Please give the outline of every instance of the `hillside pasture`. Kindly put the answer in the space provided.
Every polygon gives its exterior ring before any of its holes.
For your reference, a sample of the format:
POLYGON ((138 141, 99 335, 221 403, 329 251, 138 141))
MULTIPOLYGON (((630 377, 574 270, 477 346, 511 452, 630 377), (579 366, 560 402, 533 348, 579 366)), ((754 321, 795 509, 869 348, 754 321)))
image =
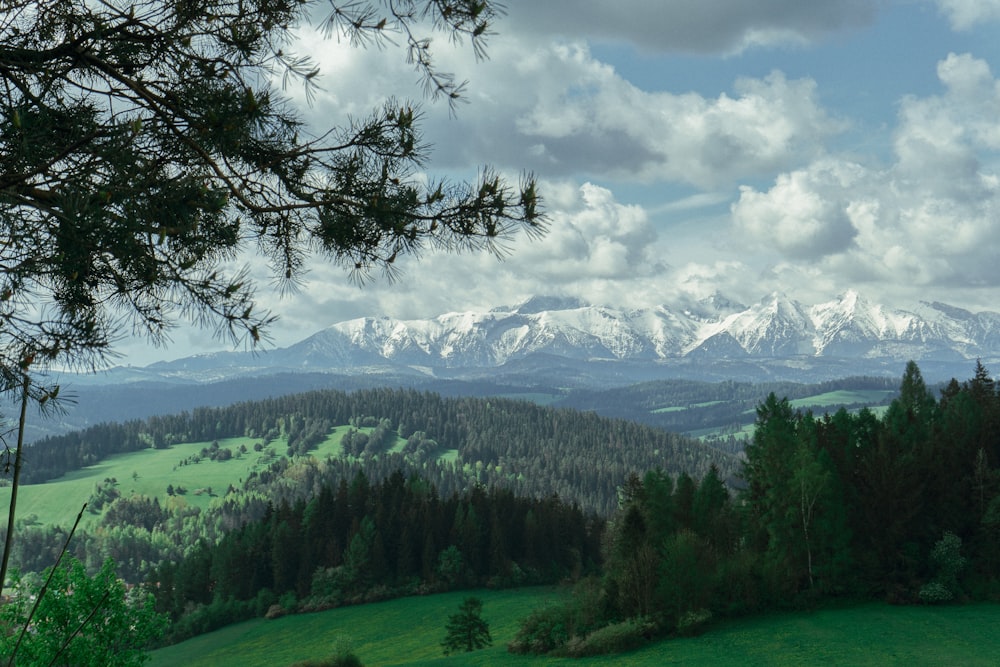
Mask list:
MULTIPOLYGON (((214 498, 225 494, 230 484, 238 488, 251 473, 265 469, 278 458, 286 456, 287 439, 282 436, 265 445, 261 451, 255 451, 254 446, 263 443, 259 438, 242 437, 218 439, 218 448, 231 450, 232 457, 223 461, 202 457, 202 451, 210 448, 213 443, 206 441, 175 444, 165 449, 146 449, 112 456, 97 463, 42 484, 21 485, 18 496, 18 518, 32 517, 36 524, 71 526, 84 503, 90 499, 96 486, 111 478, 117 480, 115 487, 122 496, 140 495, 159 499, 161 504, 170 502, 206 509, 214 498), (185 490, 171 499, 167 492, 168 487, 185 490)), ((340 456, 342 436, 352 427, 339 425, 309 454, 317 459, 340 456)), ((84 514, 80 527, 89 528, 97 524, 102 512, 90 508, 84 514)), ((9 505, 10 487, 1 487, 0 492, 0 506, 9 505)), ((26 449, 26 463, 30 466, 31 446, 26 449)), ((394 447, 401 448, 405 441, 398 440, 394 447)), ((361 428, 360 432, 371 432, 371 428, 361 428)))
POLYGON ((561 594, 554 589, 536 588, 473 593, 484 601, 483 617, 490 623, 494 646, 473 653, 443 656, 438 642, 443 638, 445 620, 470 592, 460 592, 403 599, 312 614, 288 616, 272 621, 254 619, 153 652, 150 666, 225 667, 283 667, 298 661, 329 656, 338 643, 344 643, 367 665, 627 665, 635 667, 665 665, 793 666, 815 664, 864 665, 995 665, 1000 651, 1000 635, 993 630, 1000 621, 1000 604, 901 607, 875 603, 851 607, 753 617, 720 623, 699 637, 662 640, 624 655, 574 659, 510 655, 504 646, 515 636, 520 620, 541 605, 560 599, 561 594))
POLYGON ((515 636, 521 620, 537 607, 561 599, 565 593, 551 587, 521 589, 468 591, 406 598, 315 613, 287 616, 273 620, 258 619, 231 626, 152 652, 151 667, 182 665, 189 667, 281 667, 298 661, 328 657, 339 644, 346 645, 367 665, 438 664, 465 665, 525 664, 525 659, 507 654, 505 646, 515 636), (469 654, 443 656, 440 642, 445 635, 444 624, 449 614, 456 613, 461 602, 471 594, 483 600, 483 618, 489 622, 494 646, 469 654))
POLYGON ((822 408, 836 408, 840 406, 873 405, 880 403, 895 396, 898 392, 891 390, 858 390, 837 390, 790 400, 789 403, 793 409, 812 409, 816 412, 827 412, 822 408))

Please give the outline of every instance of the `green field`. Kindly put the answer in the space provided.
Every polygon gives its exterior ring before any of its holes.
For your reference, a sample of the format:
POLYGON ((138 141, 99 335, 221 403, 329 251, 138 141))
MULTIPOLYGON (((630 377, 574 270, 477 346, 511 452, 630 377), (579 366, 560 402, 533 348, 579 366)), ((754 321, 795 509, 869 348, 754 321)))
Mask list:
POLYGON ((484 601, 483 617, 489 622, 494 646, 472 654, 443 657, 440 646, 447 615, 456 612, 463 599, 473 593, 459 592, 420 597, 413 597, 310 614, 288 616, 274 620, 253 620, 229 627, 153 652, 152 667, 184 666, 189 667, 281 667, 303 659, 327 657, 339 642, 345 642, 366 665, 435 664, 469 665, 526 664, 505 652, 505 644, 514 637, 521 619, 537 607, 560 598, 562 594, 551 587, 512 590, 473 592, 484 601))
POLYGON ((858 404, 878 403, 894 395, 898 392, 887 390, 838 390, 788 401, 793 409, 823 407, 858 404))
POLYGON ((272 620, 253 620, 153 652, 152 667, 282 667, 299 660, 324 657, 338 641, 345 641, 366 665, 533 665, 537 664, 693 665, 995 665, 1000 655, 1000 633, 994 631, 1000 621, 1000 605, 900 607, 871 603, 849 608, 761 616, 720 623, 698 638, 664 640, 625 655, 575 660, 536 658, 507 654, 505 646, 515 635, 519 620, 536 607, 559 598, 553 589, 525 589, 475 592, 484 602, 483 617, 490 622, 495 645, 474 653, 444 658, 439 647, 447 615, 454 612, 467 593, 460 592, 403 599, 272 620))
MULTIPOLYGON (((226 461, 201 460, 197 463, 182 463, 212 444, 208 442, 176 444, 167 449, 149 449, 112 456, 94 465, 72 472, 43 484, 24 485, 19 489, 17 509, 19 518, 24 519, 33 515, 39 524, 69 527, 98 484, 106 478, 117 478, 117 489, 124 496, 138 494, 159 499, 162 504, 168 502, 167 486, 183 487, 187 492, 169 501, 205 508, 218 496, 224 495, 230 484, 238 488, 251 472, 266 468, 277 458, 285 455, 288 443, 284 437, 276 439, 260 452, 253 451, 260 438, 238 438, 218 439, 219 447, 233 450, 234 457, 226 461), (237 453, 242 444, 248 451, 244 454, 237 453)), ((352 427, 339 425, 309 454, 318 459, 341 454, 341 437, 352 427)), ((98 522, 99 516, 88 511, 84 515, 82 526, 87 527, 98 522)), ((10 487, 0 488, 0 507, 9 505, 10 487)), ((400 449, 406 442, 399 439, 394 448, 400 449)), ((366 433, 370 428, 357 429, 366 433)))
MULTIPOLYGON (((893 396, 898 392, 890 390, 838 390, 789 400, 789 405, 795 410, 811 410, 817 417, 841 406, 879 403, 893 396)), ((742 425, 740 431, 734 431, 732 426, 714 427, 689 431, 687 435, 701 440, 723 438, 733 435, 739 438, 749 438, 753 436, 756 414, 755 409, 745 411, 741 419, 742 425)), ((879 418, 889 406, 883 405, 873 405, 869 409, 879 418)), ((660 409, 653 412, 672 412, 690 409, 697 406, 686 407, 675 406, 660 409)), ((702 406, 721 403, 716 401, 697 405, 702 406)))
POLYGON ((714 405, 718 405, 723 403, 726 401, 716 400, 711 401, 702 402, 684 406, 668 406, 652 410, 651 412, 655 414, 662 413, 678 412, 693 409, 704 407, 710 407, 714 405))

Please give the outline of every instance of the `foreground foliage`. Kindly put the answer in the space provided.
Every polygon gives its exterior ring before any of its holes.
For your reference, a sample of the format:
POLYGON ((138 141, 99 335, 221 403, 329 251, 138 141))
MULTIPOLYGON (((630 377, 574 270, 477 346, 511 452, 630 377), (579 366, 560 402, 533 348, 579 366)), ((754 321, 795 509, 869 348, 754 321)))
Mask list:
POLYGON ((241 253, 257 253, 269 260, 274 275, 286 284, 299 278, 306 258, 315 253, 362 275, 379 267, 391 272, 396 257, 428 247, 497 249, 516 228, 538 231, 542 222, 533 179, 513 187, 485 168, 476 184, 426 183, 415 176, 427 157, 412 104, 389 102, 365 119, 331 118, 333 127, 309 128, 303 121, 303 107, 282 86, 301 82, 310 101, 321 73, 309 57, 294 53, 293 32, 324 15, 319 32, 361 48, 400 38, 432 95, 457 100, 463 85, 437 68, 431 52, 432 34, 469 42, 479 58, 501 9, 488 1, 331 2, 214 0, 164 4, 153 0, 97 2, 0 2, 0 119, 0 226, 5 242, 0 253, 0 368, 26 370, 43 361, 78 362, 107 355, 117 334, 130 328, 160 341, 180 317, 212 326, 235 337, 258 342, 273 316, 256 310, 250 271, 231 271, 231 261, 241 253))
POLYGON ((145 651, 150 642, 158 638, 164 630, 166 619, 154 610, 152 597, 141 594, 139 588, 129 592, 116 576, 112 560, 108 560, 93 577, 88 576, 80 562, 70 557, 65 564, 44 574, 51 577, 46 584, 44 577, 27 581, 14 574, 12 588, 13 598, 0 608, 0 654, 6 658, 17 653, 17 665, 72 665, 82 667, 131 667, 143 664, 149 658, 145 651), (37 599, 37 608, 31 613, 37 599))

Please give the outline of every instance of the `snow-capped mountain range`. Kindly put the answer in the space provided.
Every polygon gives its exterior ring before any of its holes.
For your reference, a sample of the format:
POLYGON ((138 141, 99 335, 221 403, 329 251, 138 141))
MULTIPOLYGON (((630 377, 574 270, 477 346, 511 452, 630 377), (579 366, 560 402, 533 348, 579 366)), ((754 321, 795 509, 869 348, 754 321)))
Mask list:
POLYGON ((922 303, 910 310, 892 309, 869 302, 855 292, 847 292, 834 301, 808 306, 775 293, 748 307, 717 296, 679 309, 666 306, 635 310, 589 305, 574 299, 534 298, 514 307, 495 308, 487 312, 448 313, 432 319, 403 321, 387 318, 362 318, 339 323, 287 349, 304 355, 304 359, 314 355, 346 362, 384 360, 411 365, 438 367, 495 367, 537 353, 587 360, 652 361, 698 356, 733 358, 845 357, 854 358, 959 360, 992 357, 1000 353, 1000 312, 973 313, 939 303, 922 303))
POLYGON ((827 367, 831 373, 899 374, 908 359, 970 369, 977 357, 986 363, 1000 359, 1000 312, 974 313, 941 303, 921 303, 905 310, 873 303, 852 290, 827 303, 805 305, 776 292, 747 307, 719 295, 679 306, 661 306, 632 310, 588 304, 573 298, 535 297, 518 305, 477 312, 450 313, 422 321, 367 317, 338 323, 291 346, 254 356, 240 352, 205 355, 147 367, 164 375, 202 373, 221 377, 255 369, 361 372, 390 368, 444 377, 461 377, 474 369, 481 376, 504 368, 525 371, 535 359, 547 363, 610 365, 618 361, 620 368, 642 369, 641 380, 656 376, 655 370, 690 369, 689 376, 721 376, 698 371, 711 365, 800 368, 827 367), (845 370, 832 370, 839 362, 845 370))

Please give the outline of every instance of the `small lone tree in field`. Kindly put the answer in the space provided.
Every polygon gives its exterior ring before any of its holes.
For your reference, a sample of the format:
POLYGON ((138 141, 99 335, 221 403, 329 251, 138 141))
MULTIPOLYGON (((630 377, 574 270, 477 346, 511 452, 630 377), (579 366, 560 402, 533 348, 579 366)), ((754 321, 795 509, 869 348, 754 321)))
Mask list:
POLYGON ((446 638, 441 642, 445 655, 460 651, 469 652, 493 645, 488 622, 481 617, 483 602, 475 597, 468 597, 464 601, 456 614, 450 615, 446 627, 446 638))

